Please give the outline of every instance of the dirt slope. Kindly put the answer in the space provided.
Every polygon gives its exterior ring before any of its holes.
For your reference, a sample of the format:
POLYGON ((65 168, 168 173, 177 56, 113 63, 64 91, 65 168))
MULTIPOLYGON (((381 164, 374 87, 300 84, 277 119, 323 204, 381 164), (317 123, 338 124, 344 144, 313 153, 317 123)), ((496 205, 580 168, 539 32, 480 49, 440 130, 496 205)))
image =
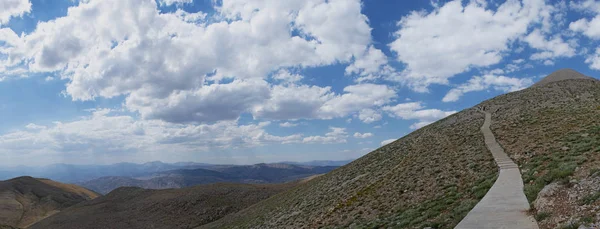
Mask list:
POLYGON ((457 224, 488 190, 496 179, 497 171, 492 156, 488 153, 479 130, 485 117, 474 109, 469 109, 418 130, 365 156, 322 176, 316 178, 298 187, 259 203, 249 208, 205 226, 207 228, 288 228, 353 227, 395 226, 401 228, 422 228, 428 226, 449 228, 457 224))
POLYGON ((513 160, 520 165, 525 188, 525 193, 533 208, 533 212, 541 228, 568 227, 576 228, 581 224, 589 225, 600 222, 600 184, 600 168, 600 81, 590 78, 555 81, 542 86, 538 86, 516 93, 499 96, 482 104, 492 110, 494 120, 502 120, 493 123, 491 127, 498 141, 513 160))
MULTIPOLYGON (((453 228, 485 194, 497 178, 497 169, 479 131, 485 117, 472 107, 416 131, 347 165, 292 189, 200 228, 321 228, 366 227, 423 228, 429 226, 435 228, 453 228)), ((562 213, 536 214, 541 228, 550 228, 554 225, 569 221, 568 215, 575 215, 573 221, 599 221, 597 214, 577 213, 575 205, 591 202, 595 206, 600 205, 600 193, 584 188, 600 182, 600 175, 592 179, 590 174, 600 174, 597 160, 600 142, 597 138, 600 118, 600 83, 596 79, 565 76, 560 71, 542 84, 520 91, 500 96, 482 103, 493 116, 492 130, 507 153, 521 168, 527 196, 532 202, 545 185, 560 181, 568 189, 582 190, 572 198, 587 200, 582 202, 572 200, 564 205, 569 209, 562 213), (546 221, 558 222, 545 224, 546 221)), ((554 199, 556 204, 562 196, 554 199)))
POLYGON ((265 185, 260 184, 231 184, 225 183, 202 185, 179 189, 151 190, 132 187, 121 188, 117 189, 105 196, 74 206, 41 221, 31 227, 45 229, 57 228, 64 229, 125 228, 163 228, 167 229, 178 228, 191 228, 211 222, 231 213, 236 212, 280 192, 295 186, 298 182, 293 183, 265 185))
POLYGON ((68 207, 84 201, 96 198, 98 194, 77 186, 60 183, 44 179, 38 179, 30 177, 21 177, 0 182, 0 225, 15 227, 26 227, 44 218, 54 214, 68 207))

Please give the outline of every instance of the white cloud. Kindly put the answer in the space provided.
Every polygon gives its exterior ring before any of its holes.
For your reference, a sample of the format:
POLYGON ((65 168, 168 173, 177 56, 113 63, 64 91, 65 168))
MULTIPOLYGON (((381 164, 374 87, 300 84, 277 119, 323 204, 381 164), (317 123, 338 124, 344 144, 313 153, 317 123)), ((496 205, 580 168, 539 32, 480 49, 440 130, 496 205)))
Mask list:
POLYGON ((229 149, 253 147, 269 144, 282 144, 299 142, 303 140, 301 135, 275 136, 267 133, 264 129, 270 122, 263 122, 255 124, 240 125, 235 121, 224 121, 209 125, 175 124, 157 120, 137 120, 127 115, 111 115, 112 111, 105 109, 98 109, 90 116, 71 122, 57 122, 49 126, 30 124, 23 130, 0 135, 0 160, 5 161, 19 162, 19 158, 28 158, 43 164, 56 162, 65 159, 92 159, 100 157, 106 159, 117 158, 116 161, 139 161, 139 157, 143 155, 144 160, 166 160, 174 154, 195 154, 220 149, 229 149))
POLYGON ((574 56, 576 51, 574 47, 570 44, 566 42, 558 35, 557 35, 550 39, 547 39, 545 35, 538 29, 536 29, 523 39, 528 43, 530 47, 543 51, 535 53, 531 56, 531 59, 536 60, 542 60, 551 59, 559 57, 570 57, 574 56))
POLYGON ((389 65, 388 64, 387 56, 380 50, 375 48, 371 45, 363 55, 357 57, 355 61, 350 65, 346 67, 345 72, 346 75, 358 75, 357 82, 372 81, 381 78, 389 78, 396 74, 396 70, 389 65))
POLYGON ((301 75, 297 74, 293 74, 288 71, 289 70, 282 69, 271 77, 274 79, 280 81, 284 83, 290 84, 291 83, 295 83, 303 79, 304 77, 301 75))
POLYGON ((192 0, 158 0, 158 2, 162 5, 167 5, 180 4, 186 4, 191 3, 194 1, 192 0))
POLYGON ((310 136, 303 138, 302 143, 317 144, 326 144, 341 143, 345 143, 348 136, 346 130, 345 132, 345 128, 331 127, 330 128, 330 132, 326 133, 325 136, 310 136))
POLYGON ((380 145, 383 146, 393 142, 397 140, 398 139, 390 139, 382 141, 380 145))
POLYGON ((396 53, 398 61, 406 64, 406 69, 395 79, 409 85, 417 91, 426 91, 429 84, 447 84, 450 77, 473 68, 484 67, 499 63, 503 57, 503 52, 507 51, 512 43, 527 32, 528 27, 535 23, 542 23, 544 27, 549 27, 548 16, 554 10, 552 6, 546 5, 544 0, 507 1, 498 6, 496 11, 490 10, 480 1, 470 1, 463 6, 463 1, 457 0, 447 3, 431 12, 415 11, 402 18, 398 24, 401 28, 395 33, 397 37, 395 41, 390 44, 390 48, 396 53))
POLYGON ((574 9, 584 12, 594 13, 594 17, 590 19, 586 18, 580 19, 569 24, 569 29, 576 32, 579 32, 588 37, 594 39, 600 39, 600 3, 596 1, 592 0, 587 0, 585 1, 575 1, 571 2, 570 6, 574 9))
POLYGON ((255 117, 262 118, 282 120, 291 119, 298 119, 305 118, 307 119, 319 117, 318 110, 328 101, 334 98, 336 95, 332 92, 330 87, 323 87, 303 85, 293 85, 287 86, 277 85, 272 88, 271 97, 266 101, 254 107, 252 112, 255 117))
POLYGON ((600 48, 597 48, 594 54, 589 55, 586 59, 585 63, 589 64, 589 65, 591 69, 600 70, 600 48))
POLYGON ((387 104, 392 101, 392 99, 396 97, 396 92, 390 87, 386 85, 368 84, 359 84, 357 85, 351 85, 344 88, 344 94, 335 97, 325 103, 319 110, 319 115, 326 118, 342 117, 348 114, 368 108, 381 106, 387 104))
POLYGON ((363 133, 355 132, 353 136, 355 138, 364 138, 362 139, 371 137, 374 135, 371 133, 363 133))
POLYGON ((420 102, 411 102, 409 103, 404 103, 398 104, 394 106, 386 106, 381 109, 387 112, 390 116, 406 120, 418 120, 418 122, 410 126, 412 129, 416 129, 450 115, 456 113, 456 111, 445 111, 437 109, 425 109, 420 102))
POLYGON ((215 84, 204 86, 194 90, 178 91, 173 92, 163 99, 158 99, 141 91, 130 94, 126 99, 125 106, 131 110, 139 112, 144 119, 159 119, 175 123, 198 122, 206 121, 211 122, 223 120, 234 120, 242 113, 250 110, 253 106, 257 105, 270 97, 270 89, 267 82, 260 80, 236 80, 227 84, 215 84))
POLYGON ((469 92, 480 91, 486 90, 490 88, 501 91, 506 92, 517 91, 529 86, 533 83, 532 79, 528 78, 514 78, 510 77, 487 74, 482 76, 475 76, 465 83, 457 87, 452 89, 447 93, 443 99, 444 102, 452 102, 456 101, 464 94, 469 92))
POLYGON ((284 127, 294 127, 299 125, 297 123, 285 122, 284 123, 280 123, 279 126, 284 127))
POLYGON ((196 23, 201 22, 207 17, 207 14, 203 12, 189 13, 183 10, 179 9, 174 13, 176 15, 182 20, 186 22, 196 23))
POLYGON ((367 109, 384 105, 390 102, 396 95, 396 91, 386 85, 368 84, 358 84, 345 87, 343 94, 336 94, 332 92, 330 87, 323 87, 303 85, 291 85, 285 86, 277 85, 273 87, 271 98, 267 101, 261 104, 255 106, 252 113, 256 117, 271 119, 327 119, 343 117, 367 109))
POLYGON ((31 123, 25 126, 26 129, 35 130, 39 130, 48 128, 46 126, 38 125, 31 123))
POLYGON ((25 13, 29 13, 31 10, 31 4, 29 0, 3 0, 1 1, 0 2, 0 25, 6 24, 10 21, 11 17, 20 17, 24 15, 25 13))
MULTIPOLYGON (((583 1, 577 1, 571 2, 570 6, 574 9, 584 12, 593 14, 593 18, 589 19, 587 18, 583 18, 569 24, 569 29, 575 32, 581 33, 587 37, 596 40, 600 40, 600 2, 592 0, 587 0, 583 1)), ((600 70, 600 48, 596 48, 595 53, 588 54, 585 61, 591 69, 600 70)), ((583 54, 587 52, 584 48, 583 54)))
POLYGON ((370 123, 375 122, 381 120, 382 116, 380 113, 372 109, 363 109, 361 110, 360 111, 358 117, 362 122, 366 123, 370 123))
MULTIPOLYGON (((133 0, 113 1, 91 0, 79 2, 78 6, 69 8, 66 16, 45 22, 40 22, 32 33, 18 36, 9 29, 2 29, 0 39, 6 43, 0 46, 0 71, 12 67, 22 67, 31 72, 58 72, 61 78, 67 81, 65 93, 74 100, 91 100, 98 97, 111 98, 124 95, 127 110, 138 112, 145 118, 157 118, 173 122, 207 122, 234 119, 251 107, 269 98, 279 88, 269 89, 271 85, 263 83, 268 76, 281 69, 314 67, 340 63, 351 64, 355 56, 362 56, 371 44, 370 28, 366 17, 361 12, 360 0, 295 0, 284 3, 275 0, 251 1, 225 0, 216 10, 215 22, 206 22, 204 13, 189 13, 179 10, 173 13, 160 13, 154 0, 133 0), (223 98, 243 99, 239 101, 215 99, 211 92, 216 93, 223 98), (213 115, 211 108, 218 108, 213 115)), ((280 71, 275 78, 297 82, 301 77, 280 71)), ((166 5, 183 1, 161 1, 166 5)), ((314 90, 326 91, 330 89, 310 88, 314 90)), ((332 112, 328 112, 327 116, 338 116, 332 112)))

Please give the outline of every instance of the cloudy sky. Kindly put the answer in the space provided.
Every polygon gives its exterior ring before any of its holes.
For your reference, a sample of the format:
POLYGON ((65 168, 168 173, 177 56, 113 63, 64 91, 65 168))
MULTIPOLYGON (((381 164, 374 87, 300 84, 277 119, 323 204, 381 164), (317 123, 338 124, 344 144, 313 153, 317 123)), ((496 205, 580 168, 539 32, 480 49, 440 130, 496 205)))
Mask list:
POLYGON ((432 122, 500 94, 525 88, 556 69, 569 67, 594 77, 600 76, 600 0, 577 1, 511 0, 505 1, 301 0, 0 0, 0 165, 40 165, 54 163, 100 164, 119 162, 190 161, 239 164, 282 161, 335 160, 355 158, 432 122))

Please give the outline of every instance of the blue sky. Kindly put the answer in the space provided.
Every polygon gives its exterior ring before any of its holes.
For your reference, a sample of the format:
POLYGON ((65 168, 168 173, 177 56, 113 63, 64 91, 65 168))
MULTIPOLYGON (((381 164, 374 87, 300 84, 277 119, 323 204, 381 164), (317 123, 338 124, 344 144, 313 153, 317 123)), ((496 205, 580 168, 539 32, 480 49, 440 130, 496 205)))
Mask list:
POLYGON ((597 79, 600 68, 600 2, 591 0, 573 1, 516 0, 512 1, 444 1, 274 0, 121 0, 117 1, 27 0, 6 0, 0 9, 0 161, 4 165, 41 165, 53 163, 98 164, 162 160, 166 162, 187 161, 240 164, 283 161, 338 160, 356 158, 432 122, 497 95, 525 88, 558 68, 572 68, 597 79))

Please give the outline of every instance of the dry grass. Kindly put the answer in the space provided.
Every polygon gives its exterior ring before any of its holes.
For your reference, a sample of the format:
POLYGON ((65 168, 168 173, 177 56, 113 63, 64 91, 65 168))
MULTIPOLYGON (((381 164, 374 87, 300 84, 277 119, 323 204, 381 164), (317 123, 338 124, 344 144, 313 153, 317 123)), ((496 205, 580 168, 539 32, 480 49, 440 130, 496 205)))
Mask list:
POLYGON ((47 179, 42 179, 38 178, 38 180, 49 185, 59 188, 68 192, 74 193, 82 196, 86 196, 90 199, 94 199, 100 196, 101 195, 85 188, 75 185, 62 183, 47 179))
POLYGON ((365 156, 347 165, 308 182, 287 192, 279 194, 240 212, 206 226, 206 228, 287 228, 378 227, 421 228, 428 226, 439 228, 452 228, 459 222, 487 191, 496 179, 497 171, 491 155, 485 146, 479 129, 484 119, 483 115, 473 109, 469 109, 416 131, 365 156))
POLYGON ((226 215, 240 210, 268 197, 297 185, 297 182, 283 184, 230 184, 224 183, 204 185, 179 189, 151 190, 131 187, 118 189, 105 196, 74 206, 52 216, 33 225, 32 229, 38 228, 49 229, 55 228, 60 229, 101 228, 152 228, 156 229, 191 228, 216 220, 226 215))
MULTIPOLYGON (((525 193, 533 207, 543 206, 539 209, 534 208, 533 214, 545 216, 539 223, 541 228, 552 228, 583 222, 590 212, 597 212, 592 207, 585 209, 580 206, 581 200, 587 195, 593 195, 593 191, 588 189, 600 188, 593 185, 583 185, 593 183, 591 176, 593 170, 600 168, 600 82, 596 80, 570 80, 551 83, 542 87, 533 88, 521 92, 504 95, 488 101, 483 104, 494 110, 492 129, 501 145, 505 148, 506 152, 520 165, 525 187, 525 193), (539 193, 549 184, 557 185, 556 190, 546 192, 543 197, 539 197, 539 193)), ((591 221, 600 222, 600 218, 594 216, 591 221)), ((596 182, 600 185, 600 179, 596 182)))
MULTIPOLYGON (((421 228, 429 226, 435 228, 452 228, 459 222, 487 191, 496 179, 497 168, 484 144, 479 129, 483 121, 483 116, 472 109, 468 109, 414 132, 395 142, 374 151, 350 164, 289 191, 278 195, 239 212, 207 225, 201 228, 344 228, 348 227, 369 228, 421 228)), ((579 162, 580 156, 548 163, 544 158, 569 134, 579 132, 600 120, 600 82, 592 80, 568 80, 549 84, 497 97, 480 104, 493 112, 492 130, 509 155, 523 168, 526 174, 532 171, 529 166, 541 161, 540 165, 549 165, 534 174, 535 178, 549 174, 543 181, 568 180, 574 174, 593 165, 579 162), (578 167, 573 168, 573 161, 578 167)), ((531 177, 526 176, 530 199, 539 191, 532 188, 531 177)), ((553 212, 539 215, 546 220, 558 217, 553 212)))

